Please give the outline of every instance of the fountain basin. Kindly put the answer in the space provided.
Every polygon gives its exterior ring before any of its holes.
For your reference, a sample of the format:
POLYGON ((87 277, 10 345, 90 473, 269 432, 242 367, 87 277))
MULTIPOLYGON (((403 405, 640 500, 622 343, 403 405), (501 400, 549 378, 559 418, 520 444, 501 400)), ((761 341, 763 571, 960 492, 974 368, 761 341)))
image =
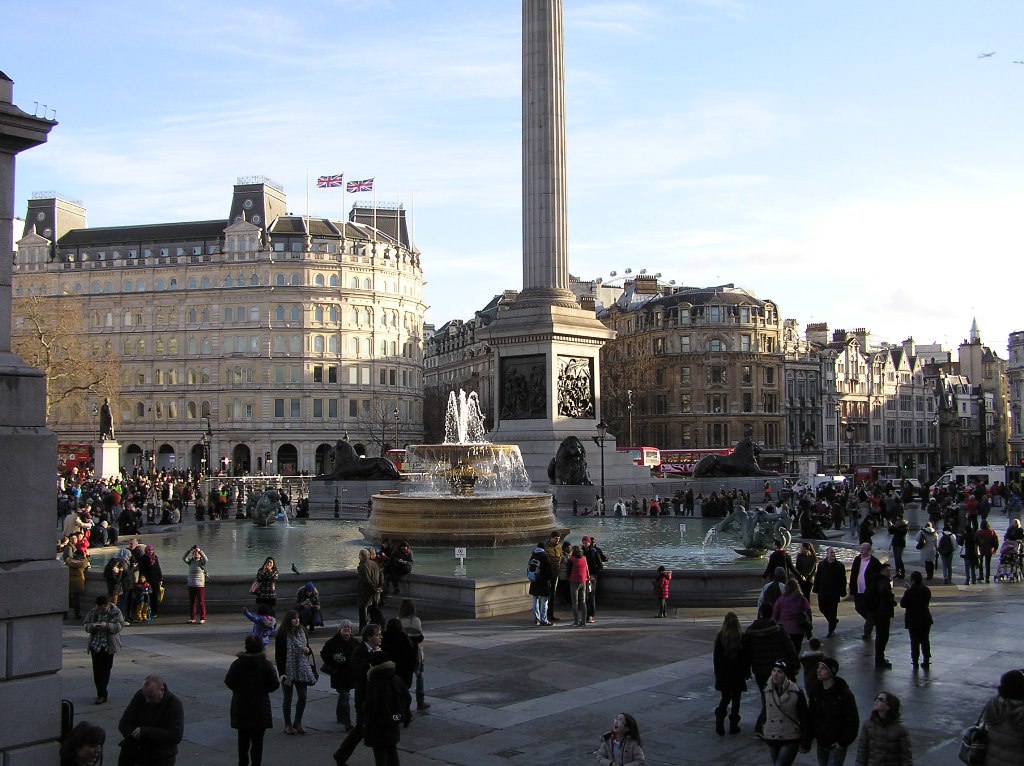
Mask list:
POLYGON ((373 496, 371 517, 361 531, 368 540, 377 541, 385 537, 395 541, 404 540, 415 546, 501 547, 533 544, 548 537, 553 530, 560 528, 551 510, 551 496, 545 493, 531 493, 492 495, 475 494, 441 496, 415 493, 401 494, 381 493, 373 496))

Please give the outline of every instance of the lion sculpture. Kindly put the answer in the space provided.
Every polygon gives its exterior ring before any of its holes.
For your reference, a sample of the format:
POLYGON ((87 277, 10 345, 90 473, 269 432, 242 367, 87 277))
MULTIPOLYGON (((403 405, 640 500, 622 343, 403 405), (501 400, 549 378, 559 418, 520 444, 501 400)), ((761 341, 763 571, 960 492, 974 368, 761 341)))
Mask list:
POLYGON ((558 485, 593 485, 588 474, 585 449, 580 439, 575 436, 569 436, 562 440, 555 457, 550 462, 548 468, 548 476, 551 483, 558 485))
POLYGON ((400 474, 392 462, 385 458, 369 458, 361 456, 357 453, 350 443, 344 440, 339 440, 336 444, 333 457, 333 471, 320 477, 324 479, 335 480, 395 480, 400 479, 400 474))
POLYGON ((731 476, 777 476, 778 472, 761 469, 757 462, 757 456, 761 449, 755 444, 750 436, 746 436, 743 440, 737 443, 732 454, 728 455, 705 455, 696 465, 693 472, 694 478, 731 476))

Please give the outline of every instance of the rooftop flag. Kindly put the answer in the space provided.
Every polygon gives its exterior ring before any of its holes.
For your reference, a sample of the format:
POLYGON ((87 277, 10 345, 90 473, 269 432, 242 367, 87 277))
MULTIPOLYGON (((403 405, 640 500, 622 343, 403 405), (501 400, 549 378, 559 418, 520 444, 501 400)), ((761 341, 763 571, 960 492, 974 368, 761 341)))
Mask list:
POLYGON ((335 175, 318 176, 317 183, 317 188, 326 188, 341 187, 343 184, 343 174, 339 174, 335 175))
POLYGON ((373 178, 359 181, 352 181, 348 182, 346 189, 348 193, 368 192, 373 190, 373 178))

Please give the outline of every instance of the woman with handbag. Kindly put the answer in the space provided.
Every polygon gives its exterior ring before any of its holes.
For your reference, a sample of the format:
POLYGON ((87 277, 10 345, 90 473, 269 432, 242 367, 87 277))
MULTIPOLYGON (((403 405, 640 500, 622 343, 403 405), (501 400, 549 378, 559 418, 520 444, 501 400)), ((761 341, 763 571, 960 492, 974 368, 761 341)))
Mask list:
POLYGON ((273 616, 276 603, 276 585, 279 577, 279 573, 274 557, 267 557, 257 573, 250 591, 256 595, 256 606, 266 605, 269 609, 273 616))
POLYGON ((881 691, 875 696, 870 718, 863 724, 858 742, 855 766, 913 766, 913 760, 909 733, 900 721, 901 706, 899 698, 886 691, 881 691))
POLYGON ((982 715, 987 737, 985 752, 984 766, 1018 766, 1021 762, 1021 754, 1024 750, 1024 670, 1016 669, 1002 675, 997 694, 986 703, 982 715))
POLYGON ((285 614, 284 619, 275 639, 275 660, 283 691, 283 713, 285 721, 285 734, 292 735, 297 734, 304 735, 305 731, 302 725, 302 719, 306 705, 307 687, 316 683, 317 677, 307 633, 301 624, 297 611, 291 610, 285 614), (295 714, 293 722, 291 705, 293 694, 296 698, 295 714))

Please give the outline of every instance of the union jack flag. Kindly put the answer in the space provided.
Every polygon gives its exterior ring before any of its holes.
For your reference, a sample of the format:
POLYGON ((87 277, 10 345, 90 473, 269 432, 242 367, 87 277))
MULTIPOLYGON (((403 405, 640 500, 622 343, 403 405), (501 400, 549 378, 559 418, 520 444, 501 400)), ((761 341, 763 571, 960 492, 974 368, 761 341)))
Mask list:
POLYGON ((348 182, 346 189, 348 193, 368 192, 373 190, 373 178, 359 181, 352 181, 348 182))
POLYGON ((341 187, 343 184, 343 174, 339 174, 335 175, 327 175, 318 177, 317 182, 317 188, 326 188, 341 187))

